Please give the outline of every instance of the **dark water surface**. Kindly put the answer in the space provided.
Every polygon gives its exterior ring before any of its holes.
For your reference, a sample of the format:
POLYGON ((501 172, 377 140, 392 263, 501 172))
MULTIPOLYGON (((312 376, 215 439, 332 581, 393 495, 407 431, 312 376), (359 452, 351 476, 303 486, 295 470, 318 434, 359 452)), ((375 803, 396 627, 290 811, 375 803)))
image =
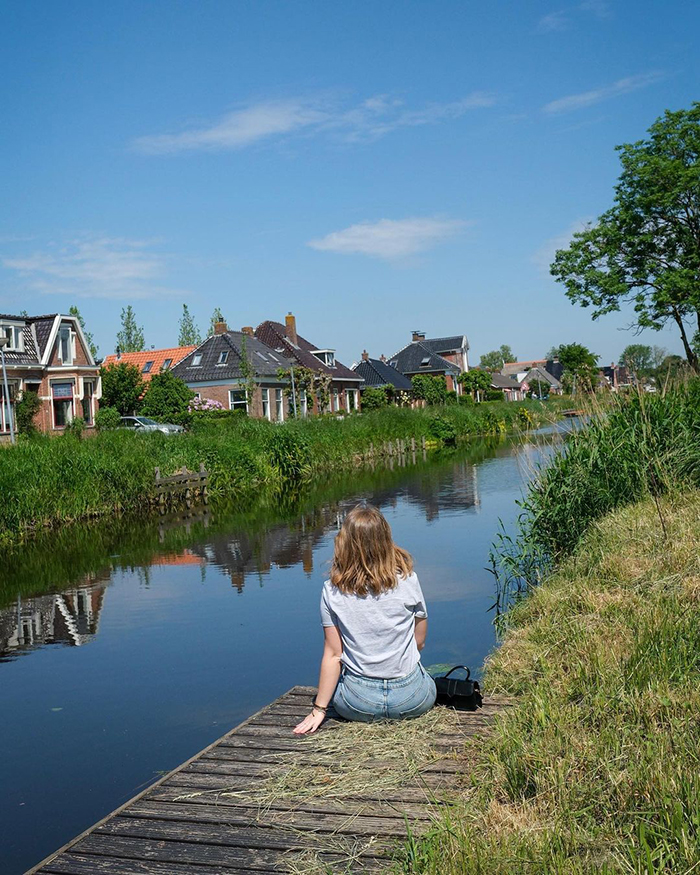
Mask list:
POLYGON ((515 503, 540 451, 539 444, 481 441, 464 450, 388 470, 356 472, 352 477, 265 505, 195 511, 189 520, 116 520, 85 527, 71 526, 2 558, 0 597, 0 873, 19 874, 139 791, 162 772, 170 770, 291 686, 316 683, 321 646, 318 605, 336 531, 344 513, 363 498, 379 506, 389 519, 397 542, 412 552, 429 608, 429 632, 423 663, 466 663, 477 669, 495 641, 492 625, 493 577, 484 569, 499 518, 512 523, 518 512, 515 503))

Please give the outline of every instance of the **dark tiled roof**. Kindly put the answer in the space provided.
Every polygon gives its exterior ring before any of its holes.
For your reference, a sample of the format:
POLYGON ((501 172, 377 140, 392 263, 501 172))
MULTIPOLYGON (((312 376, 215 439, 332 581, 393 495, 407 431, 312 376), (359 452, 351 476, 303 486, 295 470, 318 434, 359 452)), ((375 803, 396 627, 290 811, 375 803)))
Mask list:
POLYGON ((336 380, 358 380, 358 375, 337 360, 335 360, 335 367, 330 367, 321 362, 312 352, 322 348, 314 345, 297 333, 297 346, 292 345, 287 336, 286 327, 281 323, 268 320, 260 324, 255 331, 256 337, 263 343, 274 350, 283 350, 285 355, 295 360, 301 365, 315 371, 329 374, 336 380))
POLYGON ((366 386, 380 386, 391 385, 397 389, 407 391, 412 390, 412 384, 410 380, 395 368, 380 360, 370 359, 360 361, 353 369, 355 373, 363 378, 366 386))
POLYGON ((24 322, 23 336, 24 342, 24 352, 6 350, 5 357, 8 365, 13 364, 17 365, 26 364, 39 364, 44 352, 57 315, 53 314, 27 317, 19 315, 1 314, 0 319, 17 322, 24 322))
POLYGON ((434 352, 421 341, 414 341, 389 358, 389 364, 405 375, 411 375, 419 373, 430 373, 435 372, 460 374, 460 370, 458 366, 450 362, 434 352))
POLYGON ((495 388, 501 388, 518 389, 520 385, 515 377, 503 375, 498 373, 493 373, 491 376, 491 385, 495 388))
POLYGON ((521 383, 529 383, 536 380, 549 383, 549 385, 556 389, 561 389, 561 382, 551 373, 542 366, 538 366, 533 368, 526 374, 521 383))
POLYGON ((255 377, 277 378, 278 369, 289 367, 292 362, 285 356, 272 350, 255 337, 251 337, 241 332, 229 331, 223 334, 210 336, 198 347, 171 369, 176 376, 188 383, 222 380, 238 380, 246 378, 240 369, 243 356, 242 350, 245 345, 247 357, 253 369, 255 377), (192 368, 192 362, 195 355, 201 355, 201 365, 192 368), (217 364, 222 352, 228 352, 226 364, 217 364))
POLYGON ((466 342, 466 349, 469 349, 469 342, 463 334, 458 336, 451 336, 439 338, 427 338, 420 341, 421 343, 433 352, 440 354, 461 351, 463 342, 466 342))

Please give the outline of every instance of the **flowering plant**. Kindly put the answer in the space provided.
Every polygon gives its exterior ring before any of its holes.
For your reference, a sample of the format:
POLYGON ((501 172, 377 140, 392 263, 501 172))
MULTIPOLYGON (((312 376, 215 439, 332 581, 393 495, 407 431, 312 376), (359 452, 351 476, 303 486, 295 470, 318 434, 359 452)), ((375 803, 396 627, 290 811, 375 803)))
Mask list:
POLYGON ((210 399, 206 399, 199 397, 194 397, 189 403, 188 408, 189 412, 202 412, 223 410, 224 408, 223 404, 217 401, 210 399))

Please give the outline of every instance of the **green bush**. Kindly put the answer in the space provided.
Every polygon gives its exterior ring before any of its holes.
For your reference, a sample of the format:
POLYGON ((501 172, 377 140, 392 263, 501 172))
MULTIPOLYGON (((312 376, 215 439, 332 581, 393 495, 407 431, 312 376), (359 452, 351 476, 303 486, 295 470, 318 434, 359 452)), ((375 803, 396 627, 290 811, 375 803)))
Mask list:
POLYGON ((133 364, 126 362, 120 362, 101 367, 100 371, 102 386, 101 406, 116 408, 121 415, 132 415, 137 409, 145 387, 145 383, 139 369, 133 364))
POLYGON ((98 431, 102 431, 119 428, 120 423, 120 413, 115 407, 102 407, 101 405, 95 417, 95 425, 98 431))
POLYGON ((183 417, 189 414, 188 405, 195 395, 187 385, 170 371, 166 370, 152 376, 139 408, 141 414, 159 421, 173 422, 175 417, 183 417))
POLYGON ((66 425, 63 432, 63 437, 73 437, 77 439, 81 439, 85 428, 85 420, 81 417, 76 417, 66 425))
POLYGON ((473 406, 475 402, 473 396, 466 394, 458 396, 458 404, 465 406, 473 406))
POLYGON ((445 404, 450 405, 454 405, 458 404, 458 396, 456 391, 447 391, 445 397, 445 404))
POLYGON ((34 421, 34 418, 41 408, 41 401, 37 393, 25 391, 20 399, 15 406, 15 418, 18 434, 33 435, 38 431, 34 421))
POLYGON ((375 387, 369 386, 362 391, 362 410, 367 411, 375 410, 387 406, 388 400, 386 389, 383 387, 375 387))
POLYGON ((447 445, 453 445, 456 443, 457 431, 454 424, 444 417, 440 415, 436 415, 430 418, 429 427, 430 436, 441 441, 447 445))
POLYGON ((489 389, 484 392, 484 401, 489 402, 496 402, 504 400, 504 396, 502 391, 498 389, 489 389))

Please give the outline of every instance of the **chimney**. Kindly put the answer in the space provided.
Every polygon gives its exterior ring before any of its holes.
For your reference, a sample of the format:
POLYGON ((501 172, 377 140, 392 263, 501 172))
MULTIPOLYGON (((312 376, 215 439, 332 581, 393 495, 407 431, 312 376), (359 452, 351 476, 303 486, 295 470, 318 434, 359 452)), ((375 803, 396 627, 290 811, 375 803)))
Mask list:
POLYGON ((241 328, 241 332, 246 335, 250 337, 254 337, 254 330, 252 326, 245 326, 241 328))
POLYGON ((414 342, 421 341, 425 339, 425 332, 417 331, 413 331, 412 336, 412 341, 414 342))
POLYGON ((119 345, 116 348, 116 357, 118 361, 121 360, 121 349, 119 345))
POLYGON ((380 357, 380 361, 384 363, 386 363, 387 360, 385 355, 381 353, 380 357))
POLYGON ((364 361, 368 361, 369 359, 369 355, 366 349, 362 353, 362 360, 364 361))
POLYGON ((221 335, 227 333, 228 329, 226 321, 219 321, 214 324, 214 335, 221 335))
POLYGON ((286 333, 288 339, 294 346, 298 346, 298 341, 296 327, 296 321, 294 316, 290 311, 285 318, 286 333))

